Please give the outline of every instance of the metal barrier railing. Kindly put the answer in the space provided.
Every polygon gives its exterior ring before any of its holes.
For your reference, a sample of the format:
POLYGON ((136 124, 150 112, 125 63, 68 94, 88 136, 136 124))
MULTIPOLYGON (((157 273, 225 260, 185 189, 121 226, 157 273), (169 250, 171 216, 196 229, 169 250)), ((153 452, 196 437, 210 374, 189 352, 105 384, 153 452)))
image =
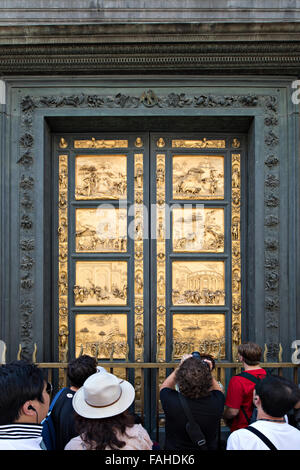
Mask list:
MULTIPOLYGON (((140 400, 139 401, 138 413, 143 423, 144 421, 145 411, 144 394, 145 372, 151 370, 155 371, 156 395, 155 399, 156 403, 156 439, 159 440, 159 429, 164 422, 162 411, 160 407, 159 392, 160 385, 159 380, 162 373, 165 374, 168 369, 173 370, 178 366, 178 362, 166 363, 141 363, 119 362, 99 362, 98 365, 103 367, 109 372, 117 374, 116 369, 123 372, 124 378, 128 379, 131 371, 139 372, 140 376, 139 393, 140 400)), ((280 362, 276 363, 266 363, 261 363, 261 367, 267 369, 271 369, 273 373, 282 376, 285 370, 289 371, 295 384, 299 385, 300 377, 300 365, 298 364, 280 362)), ((239 363, 227 363, 216 363, 214 374, 217 380, 221 382, 225 388, 225 376, 227 371, 226 381, 232 376, 241 372, 242 368, 239 363)), ((60 386, 67 386, 67 363, 37 363, 38 366, 47 370, 48 380, 53 383, 54 374, 59 372, 60 378, 60 386)))

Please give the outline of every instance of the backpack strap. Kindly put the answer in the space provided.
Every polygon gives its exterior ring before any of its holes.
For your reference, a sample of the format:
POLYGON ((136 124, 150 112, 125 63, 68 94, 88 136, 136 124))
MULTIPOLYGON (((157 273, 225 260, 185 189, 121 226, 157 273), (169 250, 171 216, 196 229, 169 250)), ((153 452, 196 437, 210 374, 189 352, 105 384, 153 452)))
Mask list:
POLYGON ((261 379, 258 378, 249 373, 245 372, 241 372, 243 373, 238 374, 238 376, 243 377, 247 379, 256 384, 258 384, 259 383, 261 379))
MULTIPOLYGON (((257 384, 259 383, 261 379, 258 378, 249 373, 245 372, 241 372, 243 373, 238 374, 238 376, 243 377, 247 379, 255 384, 257 384)), ((250 424, 251 419, 252 418, 247 415, 245 410, 243 406, 241 406, 241 410, 243 413, 246 419, 248 424, 250 424)))
POLYGON ((49 415, 53 408, 57 400, 60 396, 64 390, 66 390, 67 387, 62 388, 59 392, 58 390, 57 394, 54 397, 50 405, 48 415, 49 415))
POLYGON ((246 429, 250 431, 260 438, 270 450, 278 450, 272 442, 261 432, 254 427, 250 426, 249 425, 246 429))

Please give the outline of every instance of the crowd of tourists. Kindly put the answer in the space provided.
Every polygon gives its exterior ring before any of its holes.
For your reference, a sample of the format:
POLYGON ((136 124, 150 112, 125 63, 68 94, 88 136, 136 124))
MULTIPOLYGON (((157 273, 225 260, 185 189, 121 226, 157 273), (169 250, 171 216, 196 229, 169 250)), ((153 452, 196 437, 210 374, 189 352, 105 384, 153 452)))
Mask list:
POLYGON ((153 441, 141 422, 140 417, 132 412, 135 398, 135 389, 129 381, 121 379, 98 366, 95 358, 83 355, 71 361, 67 368, 68 384, 51 399, 52 387, 45 378, 42 369, 33 364, 21 360, 0 366, 0 450, 158 450, 194 452, 205 450, 300 450, 300 388, 291 381, 281 376, 270 374, 260 366, 262 350, 259 345, 249 342, 240 345, 238 351, 244 372, 230 378, 226 392, 223 385, 214 378, 215 362, 213 357, 201 355, 197 352, 184 356, 176 369, 165 379, 160 388, 160 400, 165 416, 165 440, 163 445, 153 441), (228 438, 222 437, 220 422, 225 423, 230 430, 228 438))

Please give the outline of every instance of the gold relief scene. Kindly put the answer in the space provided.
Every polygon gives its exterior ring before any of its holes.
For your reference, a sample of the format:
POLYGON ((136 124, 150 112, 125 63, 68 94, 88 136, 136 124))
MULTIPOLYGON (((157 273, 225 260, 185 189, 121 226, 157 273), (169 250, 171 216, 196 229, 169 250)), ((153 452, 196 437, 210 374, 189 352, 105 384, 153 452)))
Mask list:
POLYGON ((224 252, 224 209, 211 209, 202 207, 192 208, 185 208, 174 208, 172 212, 173 214, 173 228, 172 232, 173 242, 173 252, 224 252))
POLYGON ((224 262, 220 261, 174 261, 172 264, 172 297, 173 305, 225 305, 225 269, 224 262))
POLYGON ((189 155, 173 155, 173 199, 224 199, 224 156, 189 155))
POLYGON ((75 305, 80 306, 117 305, 127 305, 127 262, 121 261, 78 261, 76 264, 76 284, 73 291, 74 293, 75 305))
POLYGON ((126 359, 128 355, 127 336, 127 314, 77 314, 75 323, 76 333, 76 356, 83 354, 87 354, 97 358, 98 359, 126 359))
POLYGON ((97 199, 126 199, 127 195, 127 157, 124 155, 78 155, 76 159, 75 195, 76 199, 82 199, 86 200, 97 199))
POLYGON ((173 314, 173 360, 180 359, 183 354, 188 354, 196 350, 203 354, 210 354, 219 359, 225 358, 225 314, 173 314))
POLYGON ((76 252, 93 252, 97 253, 104 252, 127 252, 127 209, 107 208, 99 206, 98 208, 88 209, 76 209, 76 252))

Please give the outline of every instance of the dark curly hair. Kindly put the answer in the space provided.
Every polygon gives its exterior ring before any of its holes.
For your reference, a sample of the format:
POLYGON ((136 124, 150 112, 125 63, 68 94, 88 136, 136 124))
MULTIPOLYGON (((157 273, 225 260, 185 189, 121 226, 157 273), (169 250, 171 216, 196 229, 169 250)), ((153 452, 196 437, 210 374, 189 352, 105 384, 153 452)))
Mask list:
POLYGON ((123 441, 118 439, 116 432, 119 431, 122 435, 126 435, 126 428, 131 427, 136 423, 133 415, 130 415, 128 411, 126 411, 118 415, 112 417, 99 419, 93 419, 85 418, 75 413, 75 429, 80 435, 88 450, 104 450, 107 446, 115 450, 119 450, 127 444, 123 441))
POLYGON ((176 371, 176 382, 179 388, 180 393, 189 398, 194 399, 198 399, 208 395, 209 391, 212 386, 212 377, 211 372, 207 364, 200 359, 196 357, 192 357, 185 360, 176 371))
POLYGON ((83 355, 69 362, 67 370, 67 375, 70 382, 70 385, 79 388, 83 385, 86 379, 91 375, 97 372, 97 362, 95 358, 88 355, 83 355))

